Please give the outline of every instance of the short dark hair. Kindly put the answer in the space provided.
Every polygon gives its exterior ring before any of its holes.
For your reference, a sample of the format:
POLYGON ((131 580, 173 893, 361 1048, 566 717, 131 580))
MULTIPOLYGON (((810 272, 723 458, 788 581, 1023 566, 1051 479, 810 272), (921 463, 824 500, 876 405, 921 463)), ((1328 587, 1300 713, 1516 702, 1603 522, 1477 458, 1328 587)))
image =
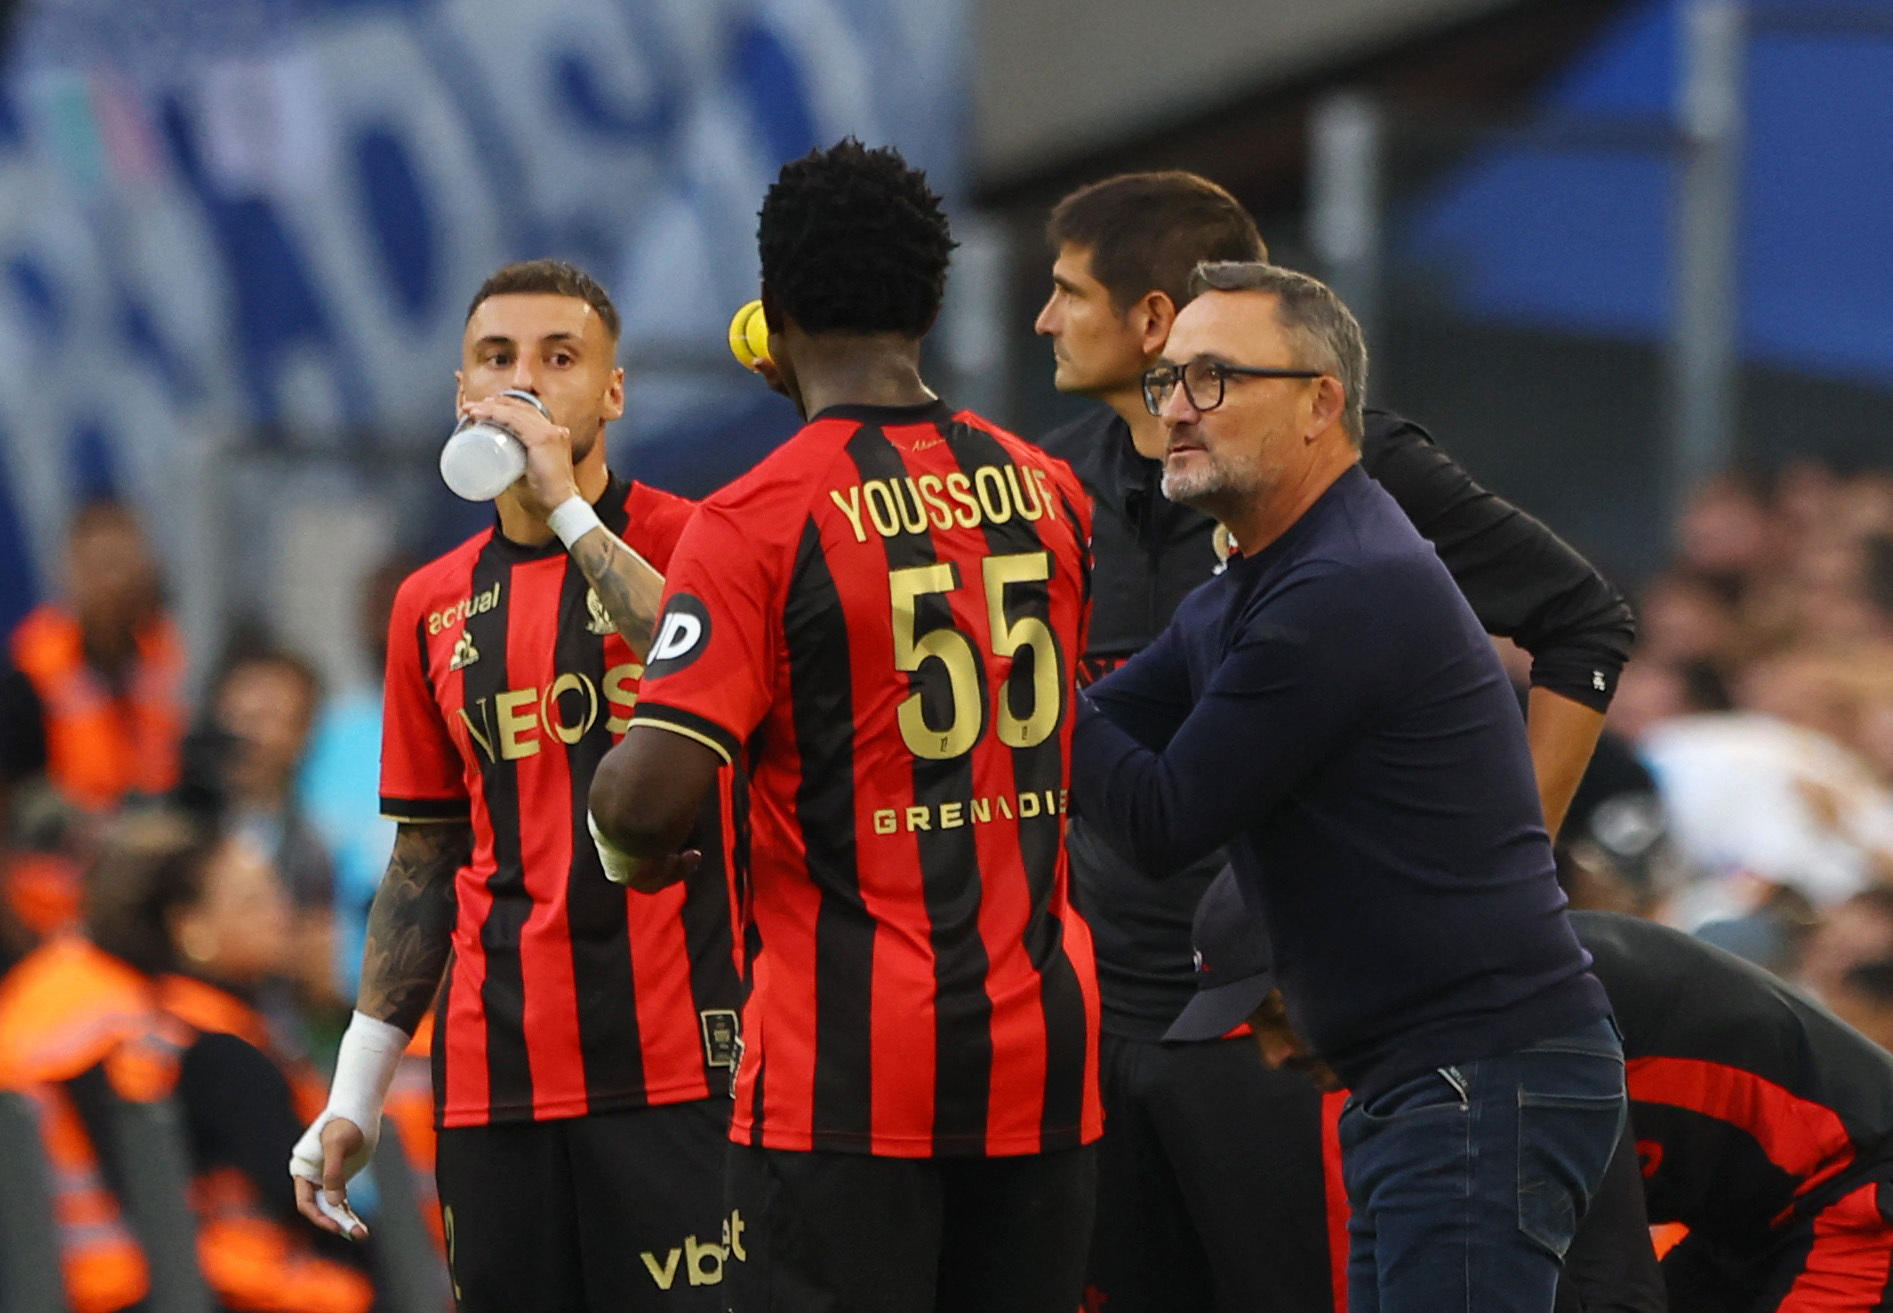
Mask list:
POLYGON ((314 663, 299 652, 276 643, 261 626, 250 623, 237 626, 211 677, 204 701, 205 708, 214 710, 215 705, 238 674, 255 669, 274 669, 288 674, 304 687, 312 714, 324 696, 323 678, 314 663))
POLYGON ((1369 362, 1362 331, 1356 318, 1330 287, 1309 275, 1263 262, 1208 262, 1198 265, 1189 279, 1192 297, 1207 291, 1237 292, 1252 291, 1276 295, 1278 321, 1300 344, 1298 365, 1330 372, 1340 381, 1344 393, 1343 428, 1356 446, 1362 442, 1364 423, 1363 409, 1369 362))
POLYGON ((1191 270, 1204 261, 1267 262, 1267 248, 1250 214, 1227 190, 1198 174, 1176 170, 1119 174, 1090 184, 1066 196, 1051 210, 1046 233, 1052 246, 1072 245, 1089 250, 1092 275, 1107 289, 1119 314, 1150 291, 1163 291, 1180 310, 1193 295, 1189 286, 1191 270))
POLYGON ((759 217, 758 239, 762 280, 776 308, 806 332, 893 333, 918 339, 930 328, 940 308, 953 241, 940 198, 929 188, 924 171, 913 168, 891 147, 868 148, 852 137, 786 164, 764 198, 759 217))
POLYGON ((469 321, 482 303, 493 296, 511 294, 551 294, 584 300, 595 310, 613 342, 619 340, 620 317, 610 297, 601 284, 583 270, 568 262, 549 259, 536 259, 508 264, 490 276, 480 287, 470 302, 466 316, 469 321))
POLYGON ((170 807, 145 807, 124 813, 108 827, 88 868, 84 884, 84 929, 94 945, 152 976, 175 970, 179 965, 169 926, 173 915, 196 904, 203 895, 207 868, 225 837, 213 826, 170 807))

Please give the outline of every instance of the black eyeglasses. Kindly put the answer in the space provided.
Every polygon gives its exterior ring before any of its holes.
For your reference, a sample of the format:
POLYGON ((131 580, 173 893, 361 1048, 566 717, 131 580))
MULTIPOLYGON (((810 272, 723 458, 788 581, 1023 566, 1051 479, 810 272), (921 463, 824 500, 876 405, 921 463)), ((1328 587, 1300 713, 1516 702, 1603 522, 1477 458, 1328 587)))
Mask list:
POLYGON ((1208 412, 1219 406, 1224 400, 1226 380, 1230 377, 1309 379, 1323 377, 1321 370, 1246 367, 1228 364, 1210 358, 1198 358, 1180 365, 1158 365, 1147 370, 1142 377, 1142 394, 1147 409, 1153 415, 1159 415, 1180 382, 1192 407, 1199 412, 1208 412))

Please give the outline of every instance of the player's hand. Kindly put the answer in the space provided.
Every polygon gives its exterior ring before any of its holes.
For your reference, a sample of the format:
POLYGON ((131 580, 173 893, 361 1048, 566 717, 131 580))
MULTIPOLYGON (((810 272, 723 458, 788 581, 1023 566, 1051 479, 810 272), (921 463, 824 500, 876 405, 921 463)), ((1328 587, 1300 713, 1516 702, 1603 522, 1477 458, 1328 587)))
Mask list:
POLYGON ((371 1155, 372 1149, 362 1128, 347 1118, 331 1118, 319 1122, 315 1148, 320 1157, 319 1165, 313 1164, 308 1132, 292 1154, 290 1167, 298 1211, 320 1229, 357 1241, 367 1238, 368 1230, 348 1204, 347 1181, 371 1155))
POLYGON ((514 434, 526 451, 526 470, 516 486, 526 511, 542 518, 578 491, 572 456, 571 430, 548 419, 530 404, 515 398, 497 395, 464 404, 461 414, 471 419, 492 421, 514 434))
POLYGON ((613 882, 643 893, 653 893, 685 879, 701 864, 701 850, 690 849, 653 856, 642 856, 626 850, 610 839, 602 830, 595 815, 588 810, 587 822, 604 874, 613 882))

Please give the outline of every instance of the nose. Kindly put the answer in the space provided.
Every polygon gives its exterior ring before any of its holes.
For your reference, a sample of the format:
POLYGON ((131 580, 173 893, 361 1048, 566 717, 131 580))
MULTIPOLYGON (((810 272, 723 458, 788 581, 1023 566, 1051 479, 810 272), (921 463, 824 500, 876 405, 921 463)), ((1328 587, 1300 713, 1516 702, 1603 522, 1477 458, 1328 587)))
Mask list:
POLYGON ((1055 309, 1059 295, 1055 290, 1048 298, 1034 321, 1035 332, 1040 335, 1051 336, 1057 332, 1058 326, 1055 317, 1055 309))
POLYGON ((1187 390, 1179 379, 1160 409, 1159 417, 1172 424, 1181 423, 1193 423, 1202 415, 1192 403, 1187 390))
POLYGON ((536 383, 536 361, 525 352, 521 352, 517 357, 511 372, 510 384, 512 388, 537 394, 536 383))

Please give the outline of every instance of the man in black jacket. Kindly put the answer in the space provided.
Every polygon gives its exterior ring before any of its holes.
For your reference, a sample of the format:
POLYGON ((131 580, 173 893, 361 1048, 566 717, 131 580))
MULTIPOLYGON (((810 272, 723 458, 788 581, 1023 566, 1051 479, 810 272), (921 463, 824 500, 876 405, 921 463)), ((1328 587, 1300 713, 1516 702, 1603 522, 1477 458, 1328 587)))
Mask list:
MULTIPOLYGON (((1272 1129, 1309 1097, 1305 1084, 1267 1071, 1246 1039, 1166 1046, 1160 1037, 1193 993, 1190 916, 1219 859, 1161 881, 1131 866, 1074 820, 1069 841, 1077 896, 1094 933, 1103 1009, 1101 1071, 1107 1116, 1088 1299, 1114 1313, 1175 1309, 1266 1310, 1305 1307, 1299 1293, 1331 1288, 1321 1216, 1305 1218, 1307 1236, 1255 1226, 1271 1189, 1298 1190, 1268 1146, 1272 1129)), ((1083 188, 1061 201, 1050 218, 1054 289, 1036 324, 1053 342, 1057 387, 1105 403, 1040 444, 1073 465, 1094 501, 1093 613, 1081 677, 1087 683, 1117 667, 1156 637, 1184 596, 1221 569, 1230 547, 1209 516, 1166 500, 1159 490, 1164 433, 1139 393, 1141 375, 1161 354, 1199 260, 1265 260, 1267 252, 1251 218, 1227 192, 1195 174, 1125 174, 1083 188)), ((1361 461, 1434 545, 1487 631, 1512 638, 1533 656, 1528 731, 1541 802, 1553 833, 1584 770, 1633 635, 1629 608, 1589 564, 1536 520, 1478 486, 1411 421, 1369 408, 1365 416, 1361 461)))

